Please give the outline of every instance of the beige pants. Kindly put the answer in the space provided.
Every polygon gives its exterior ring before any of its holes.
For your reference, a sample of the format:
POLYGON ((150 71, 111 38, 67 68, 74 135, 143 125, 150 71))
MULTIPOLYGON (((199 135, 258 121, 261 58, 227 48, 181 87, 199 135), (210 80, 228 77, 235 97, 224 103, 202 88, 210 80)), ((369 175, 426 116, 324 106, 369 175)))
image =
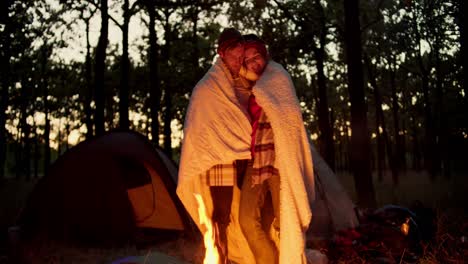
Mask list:
POLYGON ((242 184, 239 211, 239 222, 243 233, 255 258, 257 264, 261 264, 265 263, 271 264, 278 263, 278 251, 273 241, 271 240, 269 235, 262 226, 262 210, 267 201, 265 201, 268 191, 271 193, 272 207, 273 212, 267 212, 274 214, 275 218, 273 225, 276 230, 279 231, 279 199, 280 181, 279 176, 274 176, 264 181, 263 183, 252 186, 251 173, 252 164, 249 164, 242 184))

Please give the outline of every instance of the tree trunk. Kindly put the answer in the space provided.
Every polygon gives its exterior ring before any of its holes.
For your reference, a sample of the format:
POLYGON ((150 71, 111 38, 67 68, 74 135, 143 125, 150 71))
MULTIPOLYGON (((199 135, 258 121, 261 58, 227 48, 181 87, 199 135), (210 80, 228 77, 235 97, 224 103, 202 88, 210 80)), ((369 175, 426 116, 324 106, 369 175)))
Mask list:
POLYGON ((47 175, 49 167, 51 161, 51 157, 50 138, 50 124, 48 108, 48 104, 47 102, 44 106, 45 110, 45 119, 44 138, 44 144, 45 149, 44 156, 44 175, 47 175))
POLYGON ((350 169, 350 158, 351 158, 349 153, 350 145, 350 141, 348 132, 349 128, 346 122, 348 121, 347 111, 346 110, 344 106, 342 109, 343 120, 342 121, 343 125, 344 137, 342 147, 343 167, 344 168, 348 170, 350 169))
POLYGON ((466 32, 467 22, 465 18, 466 14, 468 14, 466 0, 459 0, 459 13, 458 15, 459 19, 460 41, 460 49, 463 72, 462 77, 462 83, 464 91, 466 107, 468 108, 468 83, 467 78, 468 60, 468 56, 466 46, 468 44, 466 32))
POLYGON ((172 157, 172 143, 171 132, 172 110, 172 93, 168 91, 171 89, 167 89, 165 90, 164 103, 164 110, 165 108, 164 117, 164 152, 170 157, 172 157))
POLYGON ((331 129, 329 117, 328 103, 326 82, 326 78, 324 72, 324 46, 318 48, 315 54, 317 65, 318 100, 317 102, 318 114, 318 121, 320 133, 320 147, 321 153, 329 165, 334 171, 335 167, 334 150, 333 137, 333 133, 331 129))
POLYGON ((123 49, 122 59, 121 68, 122 66, 121 73, 120 97, 119 100, 119 123, 120 129, 129 130, 129 65, 128 40, 128 36, 129 24, 131 16, 129 8, 129 0, 124 0, 123 9, 123 17, 124 19, 122 27, 123 41, 122 45, 123 49))
POLYGON ((39 159, 40 155, 39 140, 37 132, 37 128, 35 120, 33 118, 33 131, 34 131, 32 136, 33 138, 34 151, 33 153, 34 157, 33 158, 33 162, 34 178, 36 178, 36 180, 39 176, 39 159))
POLYGON ((90 17, 85 21, 86 25, 86 47, 87 53, 86 51, 85 72, 86 91, 85 100, 85 108, 84 106, 85 114, 85 122, 87 130, 86 134, 86 138, 88 139, 92 138, 94 133, 92 116, 92 112, 91 103, 93 94, 92 77, 91 52, 91 48, 89 36, 90 30, 90 17))
POLYGON ((24 128, 24 157, 24 162, 23 160, 24 168, 24 172, 26 180, 30 180, 31 176, 31 162, 30 164, 31 158, 31 141, 30 137, 31 133, 31 129, 30 125, 26 123, 25 127, 24 128))
POLYGON ((150 81, 150 108, 151 130, 151 135, 152 141, 155 146, 159 146, 159 114, 161 102, 161 91, 159 83, 158 64, 158 51, 157 36, 155 27, 156 13, 155 8, 156 7, 147 2, 146 7, 149 17, 149 49, 148 54, 150 81))
MULTIPOLYGON (((401 131, 405 132, 401 135, 401 142, 402 152, 403 154, 400 161, 400 170, 401 170, 405 171, 407 168, 407 162, 406 158, 407 154, 407 145, 406 141, 407 133, 407 119, 405 118, 402 119, 401 127, 401 131)), ((404 109, 409 109, 405 107, 404 109)))
POLYGON ((317 71, 318 95, 319 100, 317 101, 318 113, 318 121, 320 133, 320 152, 330 167, 335 171, 335 158, 333 136, 333 131, 330 124, 330 119, 326 81, 326 77, 324 73, 324 63, 326 55, 325 47, 326 43, 326 37, 327 33, 325 17, 322 5, 321 5, 320 1, 314 1, 319 11, 320 17, 319 21, 320 25, 320 31, 319 35, 320 43, 320 47, 315 47, 314 49, 317 71))
MULTIPOLYGON (((376 130, 377 152, 377 171, 379 183, 383 181, 383 173, 386 167, 385 164, 385 145, 383 136, 380 130, 382 126, 382 121, 380 115, 377 114, 378 111, 381 110, 381 105, 376 104, 375 106, 376 110, 376 130)), ((374 87, 374 94, 376 93, 374 87)), ((377 97, 376 94, 375 97, 377 97)))
POLYGON ((431 102, 429 98, 429 76, 425 71, 422 76, 422 82, 423 98, 425 118, 425 138, 424 157, 424 161, 425 167, 430 173, 434 179, 436 173, 435 154, 435 146, 434 125, 431 110, 431 102))
POLYGON ((17 143, 15 144, 14 145, 14 151, 15 163, 14 168, 15 178, 18 179, 22 176, 22 160, 23 162, 22 155, 22 131, 20 127, 16 136, 16 137, 17 138, 12 141, 17 143))
MULTIPOLYGON (((68 151, 69 149, 69 143, 70 127, 70 120, 68 117, 65 122, 65 136, 64 141, 65 147, 65 151, 68 151)), ((69 116, 70 114, 69 110, 66 111, 66 116, 69 116)))
POLYGON ((28 81, 25 77, 22 82, 21 90, 20 103, 21 104, 20 109, 20 134, 19 138, 21 139, 18 142, 19 146, 25 146, 19 148, 20 152, 19 154, 20 158, 20 166, 21 174, 25 176, 26 180, 30 178, 30 167, 28 157, 29 159, 30 147, 29 141, 30 133, 30 129, 27 123, 29 100, 28 92, 30 91, 30 85, 28 81), (25 134, 22 138, 21 134, 25 134))
POLYGON ((6 111, 8 106, 9 98, 9 94, 8 90, 11 82, 10 77, 11 77, 10 70, 11 72, 10 57, 10 49, 11 41, 10 26, 8 22, 5 25, 3 34, 0 35, 4 40, 4 45, 2 48, 2 52, 0 52, 0 74, 1 78, 0 107, 0 183, 5 177, 5 168, 7 152, 7 132, 5 127, 7 118, 6 111))
POLYGON ((49 97, 48 88, 48 76, 47 65, 48 59, 51 53, 51 49, 45 43, 42 48, 42 57, 41 64, 42 74, 41 72, 42 80, 43 104, 43 109, 45 116, 44 139, 44 175, 47 175, 49 167, 51 160, 50 135, 50 128, 51 130, 49 115, 49 108, 48 95, 49 97))
POLYGON ((435 69, 436 85, 435 108, 435 119, 437 123, 436 128, 436 136, 438 139, 436 150, 437 148, 436 163, 438 169, 442 169, 443 174, 447 177, 450 177, 450 163, 448 145, 448 125, 446 112, 444 100, 445 100, 445 93, 443 89, 443 75, 440 54, 440 48, 442 45, 439 35, 434 42, 435 69))
POLYGON ((377 106, 376 113, 381 121, 381 126, 382 130, 381 134, 387 153, 388 162, 391 171, 392 179, 398 179, 398 171, 394 161, 395 161, 392 146, 386 125, 385 116, 382 107, 383 102, 381 93, 374 76, 374 78, 371 78, 371 84, 374 88, 374 94, 376 101, 377 106))
POLYGON ((352 151, 351 158, 357 196, 359 205, 367 207, 375 207, 376 203, 375 194, 370 166, 370 141, 368 132, 367 117, 367 112, 364 89, 361 50, 361 40, 359 16, 359 0, 344 0, 345 20, 345 49, 348 77, 348 86, 351 104, 351 126, 352 130, 351 143, 351 149, 352 151))
POLYGON ((419 136, 418 129, 416 123, 417 123, 415 115, 411 111, 411 125, 412 133, 413 153, 413 169, 417 170, 417 171, 421 170, 421 159, 422 159, 420 150, 419 141, 419 136))
POLYGON ((108 43, 108 0, 101 0, 101 4, 100 8, 101 14, 101 31, 96 50, 95 61, 95 103, 96 107, 95 118, 95 123, 96 135, 102 135, 105 130, 104 121, 105 87, 105 68, 106 50, 108 43))
POLYGON ((62 122, 62 121, 59 115, 59 120, 57 136, 57 155, 60 156, 62 152, 62 146, 63 142, 62 141, 62 137, 63 137, 61 128, 62 122))
MULTIPOLYGON (((164 138, 164 150, 166 154, 170 157, 172 157, 172 147, 171 132, 172 110, 172 94, 170 85, 168 80, 166 79, 164 89, 165 87, 164 94, 164 110, 165 108, 164 117, 164 132, 163 130, 164 138)), ((165 63, 166 70, 168 70, 170 66, 169 67, 170 50, 171 36, 169 20, 170 13, 166 11, 165 14, 166 19, 164 28, 165 30, 165 43, 163 51, 163 56, 165 63)))
MULTIPOLYGON (((393 119, 394 131, 395 143, 396 149, 394 157, 390 157, 393 161, 393 166, 396 171, 400 171, 402 162, 401 162, 404 157, 404 153, 402 153, 402 142, 400 132, 399 108, 398 102, 396 82, 396 74, 395 69, 390 69, 390 82, 391 88, 392 108, 393 119)), ((399 184, 399 180, 398 173, 392 173, 392 179, 394 184, 397 185, 399 184)), ((391 59, 393 67, 395 65, 392 57, 391 59)))
POLYGON ((417 48, 415 51, 417 58, 420 71, 421 81, 421 86, 423 94, 424 114, 424 124, 425 128, 424 145, 424 165, 431 175, 432 178, 434 178, 436 173, 435 158, 435 132, 431 108, 432 108, 429 92, 429 71, 430 67, 425 67, 421 53, 422 49, 420 44, 421 42, 421 36, 420 34, 417 20, 416 15, 413 15, 413 29, 415 33, 417 48))
POLYGON ((335 125, 335 117, 334 113, 332 109, 331 108, 329 112, 329 116, 330 124, 329 122, 330 127, 332 143, 333 152, 331 156, 332 156, 333 160, 333 170, 336 171, 336 157, 335 142, 336 134, 334 123, 335 125))
POLYGON ((385 138, 386 134, 384 114, 382 108, 382 101, 379 89, 378 88, 376 77, 373 70, 372 65, 368 57, 364 55, 364 59, 367 67, 368 73, 368 77, 370 84, 373 89, 374 93, 375 108, 376 128, 377 154, 377 169, 378 179, 380 182, 383 181, 383 174, 385 167, 385 138), (382 129, 382 132, 379 130, 382 129))
POLYGON ((401 129, 404 133, 401 136, 401 142, 402 152, 404 156, 401 161, 400 168, 405 171, 407 170, 408 166, 406 158, 406 155, 409 154, 407 143, 407 138, 409 135, 408 129, 411 104, 411 96, 410 91, 407 86, 407 78, 405 77, 404 76, 400 83, 402 94, 402 98, 403 108, 407 114, 405 114, 403 119, 401 119, 401 123, 402 127, 401 129))

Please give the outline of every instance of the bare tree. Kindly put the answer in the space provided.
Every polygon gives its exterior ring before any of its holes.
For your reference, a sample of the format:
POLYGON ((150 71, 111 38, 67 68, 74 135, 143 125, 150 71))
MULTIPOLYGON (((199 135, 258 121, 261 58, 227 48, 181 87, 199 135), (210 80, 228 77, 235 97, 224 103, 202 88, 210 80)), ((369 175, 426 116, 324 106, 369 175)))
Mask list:
MULTIPOLYGON (((11 27, 9 23, 5 23, 5 25, 2 36, 2 45, 0 61, 1 86, 0 101, 0 180, 4 179, 7 147, 7 141, 6 137, 7 133, 5 127, 7 117, 6 115, 6 111, 8 104, 9 93, 8 90, 11 84, 10 76, 11 70, 11 66, 10 61, 11 53, 10 49, 11 41, 11 27)), ((4 11, 8 11, 8 9, 4 11)))
POLYGON ((95 99, 96 110, 95 111, 95 123, 96 135, 101 135, 105 132, 104 121, 104 108, 105 98, 104 94, 105 88, 105 83, 104 79, 105 69, 106 49, 108 44, 108 0, 101 0, 100 8, 101 16, 101 29, 99 38, 96 50, 95 59, 95 81, 94 85, 95 99))
POLYGON ((374 97, 375 110, 376 126, 377 150, 377 170, 379 182, 383 180, 383 171, 385 168, 385 150, 387 150, 387 154, 388 156, 393 178, 399 177, 395 175, 398 173, 393 163, 392 154, 392 150, 386 126, 384 113, 382 107, 382 96, 380 92, 380 89, 377 83, 377 78, 375 72, 368 56, 364 56, 364 60, 368 71, 368 77, 370 85, 373 89, 374 97))
POLYGON ((144 0, 143 4, 148 15, 149 22, 147 23, 149 32, 149 46, 148 51, 149 73, 150 97, 150 108, 151 130, 151 135, 152 141, 154 145, 159 145, 159 114, 161 102, 161 93, 159 77, 158 70, 158 63, 159 57, 157 40, 156 27, 155 29, 157 12, 156 10, 157 6, 157 1, 151 0, 144 0))
POLYGON ((370 166, 370 140, 368 131, 367 116, 367 109, 365 99, 362 62, 361 31, 359 19, 359 0, 344 0, 345 22, 345 51, 347 67, 348 86, 351 104, 351 127, 352 131, 351 140, 351 164, 354 176, 355 186, 359 205, 373 208, 376 204, 375 194, 370 166))
POLYGON ((319 46, 314 46, 313 48, 317 65, 318 96, 318 118, 321 141, 321 149, 322 154, 329 165, 334 170, 335 168, 335 156, 333 136, 333 131, 330 122, 330 113, 328 103, 327 87, 326 82, 326 77, 324 73, 324 65, 326 54, 325 50, 327 30, 325 13, 322 5, 319 0, 314 1, 319 14, 319 23, 320 27, 319 32, 319 46))
POLYGON ((121 79, 119 97, 119 127, 122 129, 129 129, 129 92, 130 88, 129 83, 129 72, 130 68, 129 51, 129 25, 131 17, 136 13, 138 5, 140 4, 140 0, 135 2, 130 7, 129 0, 125 0, 122 6, 123 12, 123 23, 121 24, 111 17, 111 18, 122 31, 122 46, 121 69, 121 79))
MULTIPOLYGON (((460 41, 461 57, 463 72, 462 77, 464 93, 466 98, 468 98, 468 87, 467 80, 466 75, 467 77, 468 61, 468 54, 466 46, 468 42, 467 40, 467 36, 466 32, 467 28, 467 21, 464 15, 468 14, 467 2, 463 0, 458 0, 458 11, 457 15, 459 24, 460 36, 460 41)), ((468 108, 468 99, 466 101, 467 106, 468 108)))
POLYGON ((86 138, 90 138, 93 137, 94 133, 93 121, 92 116, 93 116, 91 106, 91 102, 93 97, 92 74, 92 63, 91 52, 90 35, 89 37, 90 31, 90 21, 94 14, 97 10, 97 8, 90 11, 90 13, 87 17, 85 14, 85 10, 84 7, 81 11, 80 18, 85 22, 86 28, 86 49, 85 70, 84 68, 85 74, 86 91, 84 104, 85 106, 85 122, 87 129, 86 138))
MULTIPOLYGON (((167 78, 164 83, 164 113, 163 117, 164 121, 163 133, 164 137, 164 150, 167 155, 172 156, 172 150, 171 127, 171 122, 173 117, 172 110, 172 93, 170 83, 167 78)), ((175 9, 165 8, 163 11, 165 20, 163 25, 165 34, 164 32, 165 43, 162 50, 162 56, 165 63, 165 68, 169 69, 170 66, 169 61, 170 57, 171 37, 172 34, 171 29, 171 25, 169 19, 170 16, 175 9)))

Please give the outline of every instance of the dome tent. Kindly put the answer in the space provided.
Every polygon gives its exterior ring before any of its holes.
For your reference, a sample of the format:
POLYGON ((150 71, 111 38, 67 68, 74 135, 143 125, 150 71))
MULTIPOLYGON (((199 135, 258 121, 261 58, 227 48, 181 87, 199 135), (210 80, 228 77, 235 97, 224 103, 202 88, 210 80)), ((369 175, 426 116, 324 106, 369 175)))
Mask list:
POLYGON ((314 168, 315 181, 316 199, 311 203, 312 217, 308 232, 308 238, 312 239, 317 238, 324 238, 332 236, 336 231, 358 227, 358 219, 355 212, 355 205, 336 175, 328 165, 312 143, 311 144, 311 149, 314 168))
POLYGON ((18 222, 26 236, 41 233, 56 238, 97 244, 120 243, 132 240, 136 230, 143 228, 149 228, 163 233, 172 232, 179 233, 190 229, 190 220, 176 194, 177 169, 174 163, 160 150, 154 148, 145 137, 135 132, 118 131, 106 133, 102 136, 83 142, 72 148, 60 157, 51 166, 47 175, 40 180, 31 194, 18 222))

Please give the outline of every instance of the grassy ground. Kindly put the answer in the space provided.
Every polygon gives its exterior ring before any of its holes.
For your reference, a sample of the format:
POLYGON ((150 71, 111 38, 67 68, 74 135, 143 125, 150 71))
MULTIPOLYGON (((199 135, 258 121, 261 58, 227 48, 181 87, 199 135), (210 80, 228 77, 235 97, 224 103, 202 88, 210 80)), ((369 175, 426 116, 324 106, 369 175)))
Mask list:
POLYGON ((130 256, 143 256, 146 263, 163 263, 156 260, 156 254, 161 255, 160 253, 168 256, 172 256, 176 261, 167 263, 179 264, 186 263, 202 263, 204 250, 201 243, 194 243, 191 241, 183 239, 176 239, 163 243, 159 243, 144 247, 138 247, 131 245, 118 248, 90 248, 67 245, 51 242, 43 243, 45 241, 33 242, 29 245, 24 246, 22 254, 23 263, 47 264, 72 263, 86 263, 107 264, 112 263, 130 256))
POLYGON ((437 232, 433 241, 429 242, 421 242, 422 254, 417 258, 408 250, 397 247, 390 247, 387 245, 398 245, 399 242, 385 244, 381 243, 372 247, 367 248, 357 245, 350 247, 345 247, 335 248, 328 246, 320 247, 320 250, 332 259, 332 263, 349 264, 374 263, 404 263, 435 264, 444 263, 461 264, 468 263, 468 244, 466 240, 468 233, 468 222, 466 217, 463 217, 460 211, 448 211, 444 212, 439 210, 437 220, 437 232))
MULTIPOLYGON (((468 175, 460 174, 453 175, 450 179, 440 177, 432 181, 427 174, 413 171, 409 171, 401 175, 401 180, 399 186, 393 186, 390 174, 386 173, 382 182, 374 180, 376 195, 379 206, 391 203, 399 205, 408 206, 415 200, 419 200, 425 205, 437 211, 438 232, 433 243, 424 245, 424 253, 417 263, 424 264, 447 263, 468 263, 468 206, 465 205, 468 200, 468 175)), ((195 242, 179 238, 174 240, 138 248, 132 245, 120 248, 88 248, 65 245, 39 240, 25 246, 20 254, 31 263, 109 263, 125 256, 150 256, 152 252, 161 252, 191 263, 202 263, 203 249, 201 241, 195 242)), ((6 241, 7 235, 7 228, 13 224, 16 216, 26 200, 27 195, 32 189, 35 183, 34 181, 8 180, 0 184, 0 264, 8 262, 7 255, 11 253, 8 249, 6 241)), ((333 260, 338 263, 366 263, 362 256, 355 254, 349 254, 345 256, 333 256, 333 260)), ((349 173, 338 173, 340 179, 351 196, 355 198, 353 178, 349 173)), ((401 259, 394 259, 389 263, 406 263, 401 259)), ((326 253, 332 253, 325 249, 321 249, 326 253)))
MULTIPOLYGON (((460 209, 468 210, 466 204, 468 200, 466 193, 468 189, 468 173, 455 173, 451 178, 437 177, 432 180, 430 176, 425 172, 420 172, 412 170, 400 173, 400 182, 398 186, 394 185, 391 178, 391 174, 388 170, 384 174, 382 181, 378 180, 374 172, 374 183, 377 202, 379 206, 391 203, 406 206, 411 205, 415 200, 419 200, 425 205, 432 208, 439 208, 444 209, 449 208, 460 209)), ((355 201, 354 181, 352 175, 348 172, 338 172, 337 175, 350 195, 355 201)))
POLYGON ((36 182, 35 180, 26 181, 26 180, 7 179, 0 183, 0 227, 4 232, 4 229, 14 224, 14 222, 22 207, 25 203, 28 195, 33 188, 36 182))
MULTIPOLYGON (((424 252, 417 263, 425 264, 448 263, 468 263, 468 208, 467 204, 468 200, 468 175, 465 173, 454 173, 451 178, 437 177, 433 179, 425 172, 409 171, 400 173, 400 181, 398 186, 393 185, 390 171, 385 172, 381 182, 374 173, 374 185, 378 207, 388 204, 400 205, 409 207, 416 201, 422 202, 426 207, 431 208, 436 212, 437 231, 434 241, 422 245, 424 252)), ((352 175, 348 172, 339 172, 338 177, 354 201, 356 197, 354 189, 354 183, 352 175)), ((366 262, 361 255, 353 254, 336 258, 338 263, 364 263, 366 262)), ((405 263, 404 258, 398 259, 389 258, 390 263, 405 263)))

